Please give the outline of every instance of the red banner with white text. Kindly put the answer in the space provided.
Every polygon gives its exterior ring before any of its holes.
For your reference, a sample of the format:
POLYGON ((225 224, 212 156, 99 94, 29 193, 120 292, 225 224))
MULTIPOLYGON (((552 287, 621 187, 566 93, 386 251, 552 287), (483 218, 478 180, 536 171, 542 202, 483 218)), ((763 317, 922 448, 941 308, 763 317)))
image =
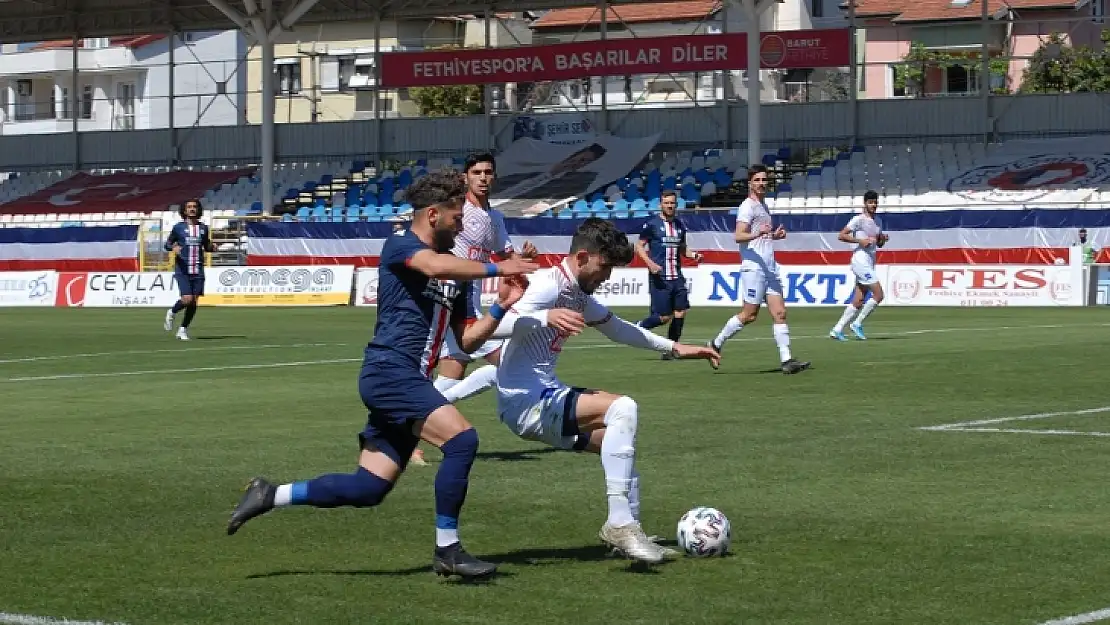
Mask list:
MULTIPOLYGON (((594 76, 616 76, 664 73, 699 72, 747 69, 747 34, 708 34, 704 35, 612 39, 523 47, 384 53, 382 57, 381 78, 382 87, 393 88, 421 86, 555 81, 594 76)), ((784 69, 846 66, 850 64, 850 30, 845 28, 770 32, 761 34, 760 59, 762 68, 784 69)))

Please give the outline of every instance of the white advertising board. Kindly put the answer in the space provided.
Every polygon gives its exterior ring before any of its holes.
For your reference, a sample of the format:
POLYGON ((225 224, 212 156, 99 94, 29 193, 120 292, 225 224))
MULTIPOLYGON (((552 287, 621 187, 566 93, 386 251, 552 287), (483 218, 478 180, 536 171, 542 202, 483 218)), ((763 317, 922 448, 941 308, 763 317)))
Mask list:
POLYGON ((0 307, 31 306, 53 306, 57 289, 57 273, 52 270, 0 272, 0 307))

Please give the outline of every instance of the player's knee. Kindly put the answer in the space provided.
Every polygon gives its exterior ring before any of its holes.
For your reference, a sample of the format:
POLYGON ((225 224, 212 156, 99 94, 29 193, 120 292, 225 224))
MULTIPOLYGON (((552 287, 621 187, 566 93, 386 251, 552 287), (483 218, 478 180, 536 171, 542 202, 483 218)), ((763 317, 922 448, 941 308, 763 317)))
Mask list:
POLYGON ((674 317, 677 319, 681 319, 685 317, 687 311, 685 310, 679 310, 674 312, 674 317))
POLYGON ((195 298, 191 295, 182 295, 180 298, 181 302, 186 306, 188 306, 192 304, 195 298))
POLYGON ((605 424, 608 429, 626 429, 632 432, 636 431, 638 424, 638 405, 636 401, 627 396, 621 396, 612 402, 606 414, 605 424))
POLYGON ((355 474, 354 487, 349 495, 349 503, 354 506, 361 507, 371 507, 380 504, 392 489, 395 484, 372 473, 363 467, 359 467, 355 474))
POLYGON ((757 320, 758 316, 758 309, 752 311, 745 311, 741 312, 738 316, 742 324, 747 325, 753 323, 757 320))
POLYGON ((877 305, 882 303, 884 299, 884 292, 880 289, 873 289, 871 292, 872 299, 874 299, 877 305))
POLYGON ((445 459, 449 457, 454 458, 467 459, 471 461, 476 457, 479 449, 479 438, 476 429, 471 427, 455 435, 441 446, 445 459))
POLYGON ((786 310, 780 310, 772 313, 772 318, 775 324, 785 324, 787 321, 787 315, 786 310))

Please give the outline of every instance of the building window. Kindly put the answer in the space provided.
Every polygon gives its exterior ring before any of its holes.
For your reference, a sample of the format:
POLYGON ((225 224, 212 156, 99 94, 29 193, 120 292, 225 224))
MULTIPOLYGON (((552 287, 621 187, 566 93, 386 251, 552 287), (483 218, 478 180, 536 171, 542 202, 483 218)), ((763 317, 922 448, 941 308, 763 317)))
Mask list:
POLYGON ((113 122, 115 130, 133 130, 135 127, 135 87, 134 83, 118 83, 116 90, 116 100, 114 104, 114 117, 113 122))
POLYGON ((287 59, 279 61, 275 66, 276 88, 276 95, 292 96, 301 92, 301 68, 299 59, 287 59))
POLYGON ((85 85, 82 90, 80 106, 80 119, 92 119, 93 115, 93 89, 92 85, 85 85))
POLYGON ((979 92, 980 83, 979 78, 979 67, 954 65, 949 67, 945 68, 944 83, 945 93, 953 95, 966 95, 975 94, 979 92))
POLYGON ((899 98, 903 98, 907 97, 907 92, 906 83, 908 79, 906 76, 905 68, 897 65, 890 65, 888 68, 888 80, 891 87, 890 97, 899 98))
POLYGON ((108 48, 110 45, 110 40, 107 38, 85 38, 83 42, 83 47, 86 49, 99 49, 108 48))

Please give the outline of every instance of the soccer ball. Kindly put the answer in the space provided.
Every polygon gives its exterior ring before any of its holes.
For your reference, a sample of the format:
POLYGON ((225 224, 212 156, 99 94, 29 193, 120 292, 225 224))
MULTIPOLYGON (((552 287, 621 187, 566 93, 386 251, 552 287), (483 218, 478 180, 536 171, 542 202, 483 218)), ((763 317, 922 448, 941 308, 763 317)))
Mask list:
POLYGON ((731 541, 731 531, 730 522, 724 514, 715 508, 707 507, 697 507, 690 510, 682 516, 678 523, 677 530, 677 543, 687 555, 695 557, 709 557, 727 554, 731 541))

